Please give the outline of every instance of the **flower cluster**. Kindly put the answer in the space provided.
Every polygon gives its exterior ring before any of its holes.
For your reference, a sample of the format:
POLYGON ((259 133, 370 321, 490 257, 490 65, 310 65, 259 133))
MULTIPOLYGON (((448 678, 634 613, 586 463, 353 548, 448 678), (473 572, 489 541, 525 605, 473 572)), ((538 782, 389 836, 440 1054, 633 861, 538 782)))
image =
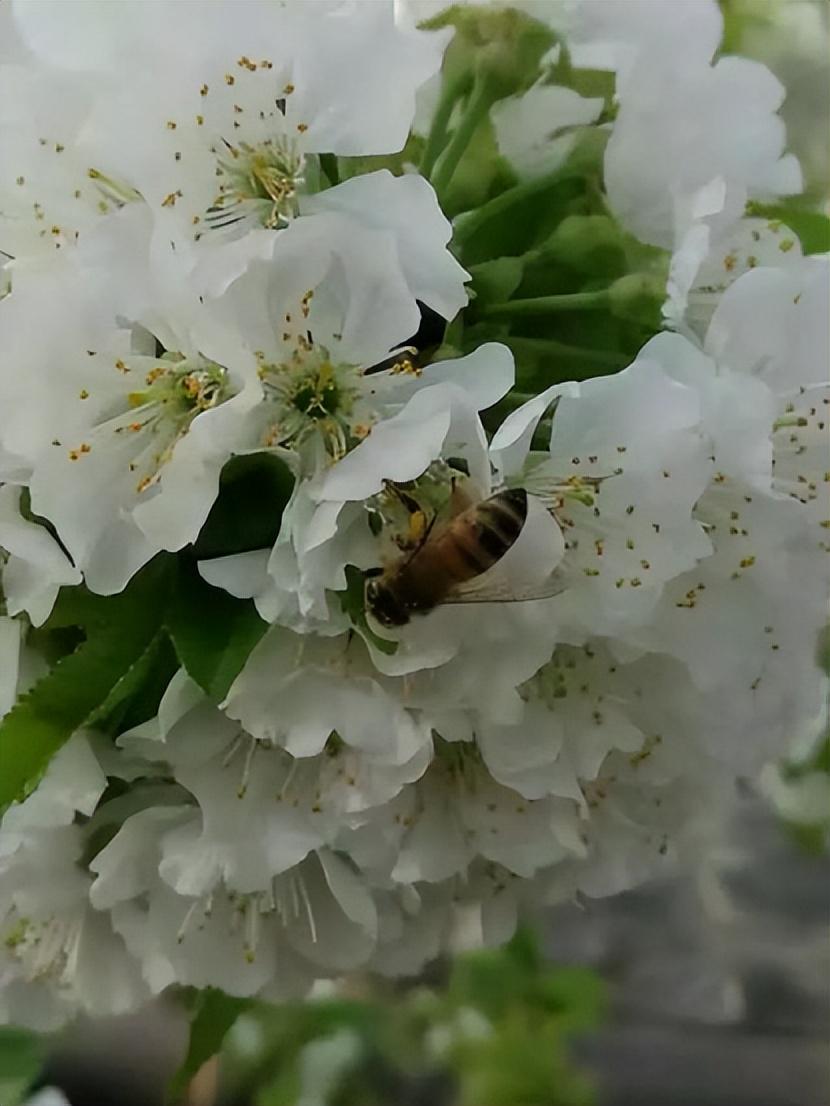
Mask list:
POLYGON ((824 685, 813 659, 828 589, 828 263, 762 207, 802 187, 777 114, 784 90, 763 65, 717 54, 722 22, 715 2, 456 5, 388 2, 122 4, 13 2, 0 6, 0 252, 0 539, 4 604, 0 803, 0 1018, 49 1029, 73 1014, 124 1012, 176 983, 278 999, 355 968, 409 974, 446 948, 507 939, 520 913, 569 896, 609 894, 647 878, 692 844, 696 823, 820 715, 824 685))

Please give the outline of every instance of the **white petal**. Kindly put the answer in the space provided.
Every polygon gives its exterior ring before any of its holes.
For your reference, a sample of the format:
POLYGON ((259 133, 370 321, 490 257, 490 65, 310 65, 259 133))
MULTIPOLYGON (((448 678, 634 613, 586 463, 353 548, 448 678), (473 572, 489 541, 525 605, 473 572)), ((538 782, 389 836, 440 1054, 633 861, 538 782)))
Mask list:
POLYGON ((522 95, 498 101, 491 114, 500 153, 511 163, 521 179, 529 178, 554 170, 566 157, 574 137, 568 135, 566 141, 556 141, 558 133, 564 129, 591 124, 599 117, 604 101, 599 98, 587 98, 566 87, 551 85, 535 85, 522 95))
POLYGON ((35 626, 41 625, 48 617, 61 586, 81 583, 81 575, 45 528, 22 518, 19 512, 20 489, 10 485, 0 488, 0 544, 10 555, 3 571, 3 588, 9 613, 14 615, 26 610, 35 626))
POLYGON ((463 283, 469 276, 446 248, 452 234, 451 226, 439 207, 434 191, 429 183, 418 175, 395 177, 385 169, 377 172, 351 178, 342 184, 310 197, 302 203, 304 212, 333 211, 347 214, 361 225, 390 232, 396 242, 399 264, 413 296, 449 320, 467 303, 467 296, 463 283))

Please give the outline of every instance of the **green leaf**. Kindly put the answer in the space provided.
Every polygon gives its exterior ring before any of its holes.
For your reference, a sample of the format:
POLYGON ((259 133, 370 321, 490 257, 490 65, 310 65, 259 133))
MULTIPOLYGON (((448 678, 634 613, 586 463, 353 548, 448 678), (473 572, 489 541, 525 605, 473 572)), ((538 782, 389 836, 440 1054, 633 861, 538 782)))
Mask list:
POLYGON ((592 970, 577 966, 559 966, 542 972, 536 982, 537 999, 540 1005, 558 1016, 558 1024, 563 1032, 580 1032, 596 1028, 601 1022, 607 1006, 607 995, 604 981, 592 970))
POLYGON ((107 623, 112 606, 122 600, 123 596, 108 597, 94 594, 87 589, 85 585, 61 588, 51 614, 43 628, 47 632, 70 628, 81 628, 88 630, 93 627, 99 627, 107 623))
POLYGON ((775 205, 750 202, 747 206, 747 214, 782 222, 799 238, 803 252, 807 255, 830 251, 830 217, 820 212, 798 209, 786 204, 775 205))
POLYGON ((268 453, 238 455, 228 461, 222 471, 218 496, 193 547, 193 556, 202 559, 272 547, 279 531, 283 511, 290 497, 293 486, 293 475, 280 458, 268 453))
POLYGON ((224 591, 210 586, 196 573, 195 566, 182 564, 173 598, 166 616, 166 626, 181 664, 206 693, 218 702, 223 699, 249 654, 268 628, 268 624, 260 618, 252 601, 235 598, 224 591))
POLYGON ((125 706, 146 680, 161 647, 165 635, 158 633, 151 640, 147 646, 129 666, 112 687, 105 698, 89 716, 88 722, 93 725, 103 720, 125 706))
MULTIPOLYGON (((165 606, 169 574, 169 558, 157 558, 134 578, 127 590, 119 596, 79 598, 73 617, 79 620, 86 617, 82 608, 86 602, 96 615, 88 619, 86 640, 72 653, 62 659, 22 697, 0 723, 0 806, 24 798, 37 783, 52 757, 76 730, 92 719, 147 649, 158 631, 165 606), (107 617, 99 616, 106 609, 107 617)), ((73 603, 67 598, 60 606, 58 620, 73 603)))
POLYGON ((208 988, 197 995, 191 1021, 189 1042, 185 1058, 168 1085, 166 1097, 168 1103, 174 1104, 183 1100, 190 1082, 202 1065, 218 1052, 226 1035, 241 1013, 251 1005, 251 1000, 230 996, 215 988, 208 988))
POLYGON ((5 1106, 16 1106, 23 1101, 42 1068, 45 1050, 42 1039, 33 1033, 12 1027, 1 1027, 0 1032, 0 1105, 5 1106))
POLYGON ((160 630, 143 652, 117 682, 105 700, 94 712, 88 721, 106 732, 115 733, 131 728, 149 719, 156 713, 161 698, 179 666, 178 658, 166 633, 160 630))

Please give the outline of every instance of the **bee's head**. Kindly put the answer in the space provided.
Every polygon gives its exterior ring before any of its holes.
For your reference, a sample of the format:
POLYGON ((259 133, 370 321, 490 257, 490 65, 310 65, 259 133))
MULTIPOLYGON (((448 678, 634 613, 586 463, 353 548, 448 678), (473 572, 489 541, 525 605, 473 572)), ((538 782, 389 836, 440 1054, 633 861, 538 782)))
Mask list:
POLYGON ((409 613, 399 598, 394 589, 379 571, 369 574, 366 582, 365 597, 367 611, 382 625, 389 628, 402 626, 409 622, 409 613))

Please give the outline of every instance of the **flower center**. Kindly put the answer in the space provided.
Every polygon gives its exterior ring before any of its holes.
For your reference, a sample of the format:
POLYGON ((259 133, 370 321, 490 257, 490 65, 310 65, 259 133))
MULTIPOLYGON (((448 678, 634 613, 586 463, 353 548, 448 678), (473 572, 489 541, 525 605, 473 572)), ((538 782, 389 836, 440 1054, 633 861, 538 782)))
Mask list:
POLYGON ((225 142, 227 156, 218 157, 217 176, 221 179, 217 195, 207 213, 206 220, 212 229, 224 228, 243 221, 258 224, 270 229, 278 229, 287 225, 298 213, 298 195, 305 183, 305 158, 299 151, 295 140, 285 135, 262 141, 255 146, 243 142, 235 145, 225 142))
MULTIPOLYGON (((200 414, 218 406, 234 393, 225 367, 197 356, 190 359, 179 353, 167 352, 160 359, 138 355, 116 360, 114 366, 119 373, 143 376, 143 387, 127 393, 125 409, 97 424, 90 439, 68 450, 69 461, 78 462, 98 448, 112 449, 112 436, 119 443, 116 448, 123 453, 130 473, 136 475, 136 493, 141 493, 159 481, 162 469, 171 458, 177 442, 187 433, 192 422, 200 414)), ((93 390, 84 388, 79 394, 79 400, 87 401, 93 390)), ((88 351, 96 359, 101 355, 88 351)))
POLYGON ((227 370, 215 363, 198 358, 188 359, 179 354, 168 354, 145 373, 145 389, 129 393, 129 405, 134 408, 155 407, 158 416, 179 423, 192 420, 198 413, 215 407, 227 397, 227 370))
POLYGON ((318 934, 313 905, 307 887, 303 870, 299 867, 273 877, 269 885, 261 891, 242 893, 222 888, 195 899, 186 912, 176 935, 177 944, 182 945, 193 931, 202 932, 213 917, 217 898, 226 900, 226 908, 220 912, 220 926, 224 925, 229 935, 242 936, 243 954, 246 963, 254 963, 263 933, 263 926, 275 918, 284 928, 297 923, 306 928, 311 941, 316 943, 318 934))
POLYGON ((335 459, 339 459, 364 437, 368 429, 361 424, 359 416, 359 402, 362 391, 362 371, 355 365, 334 363, 325 349, 308 344, 294 353, 289 361, 273 364, 261 362, 259 370, 267 401, 271 404, 273 414, 264 437, 264 445, 297 448, 312 435, 320 435, 329 454, 335 459))
POLYGON ((5 935, 3 943, 8 953, 22 965, 26 978, 30 981, 49 979, 61 984, 70 982, 75 972, 82 931, 82 922, 78 917, 64 919, 54 918, 38 922, 25 918, 17 917, 5 935))

